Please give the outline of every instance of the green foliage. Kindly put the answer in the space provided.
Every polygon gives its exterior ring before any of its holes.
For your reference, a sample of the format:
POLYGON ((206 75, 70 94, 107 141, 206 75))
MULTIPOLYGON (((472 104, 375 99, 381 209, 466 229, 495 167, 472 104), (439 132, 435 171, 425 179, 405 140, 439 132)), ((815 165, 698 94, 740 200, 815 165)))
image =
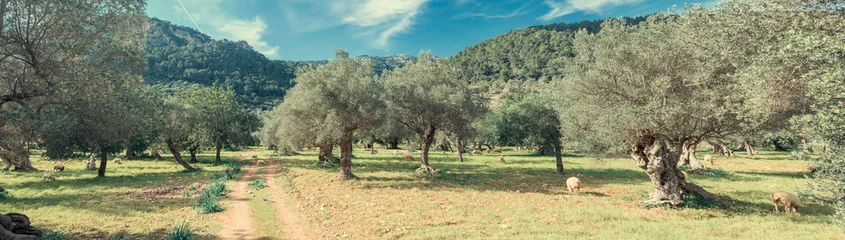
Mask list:
POLYGON ((168 238, 171 240, 188 240, 193 239, 193 233, 192 228, 189 222, 188 223, 187 221, 182 223, 173 225, 169 230, 168 228, 168 238))
POLYGON ((218 203, 216 199, 217 195, 212 193, 213 192, 206 190, 196 198, 193 203, 193 207, 202 213, 210 213, 219 212, 224 210, 218 203))
POLYGON ((11 197, 10 193, 6 190, 2 188, 0 188, 0 200, 4 200, 9 198, 11 197))
POLYGON ((261 179, 257 179, 259 180, 255 180, 249 183, 249 186, 256 189, 262 189, 267 187, 267 182, 261 179))
POLYGON ((70 239, 74 239, 62 231, 58 230, 48 230, 46 231, 42 231, 40 235, 38 237, 39 240, 57 240, 70 239))

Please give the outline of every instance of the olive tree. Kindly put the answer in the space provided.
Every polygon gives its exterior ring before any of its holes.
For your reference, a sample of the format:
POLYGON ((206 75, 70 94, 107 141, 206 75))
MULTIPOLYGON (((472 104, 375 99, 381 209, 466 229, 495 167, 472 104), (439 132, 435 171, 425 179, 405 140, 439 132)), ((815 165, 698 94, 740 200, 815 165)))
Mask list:
POLYGON ((116 94, 117 86, 136 78, 129 77, 143 64, 141 44, 143 37, 141 27, 145 2, 130 0, 90 0, 73 2, 49 1, 2 0, 0 4, 0 131, 4 137, 0 141, 0 156, 6 165, 5 170, 12 166, 21 170, 32 170, 27 146, 38 137, 34 131, 39 127, 23 124, 40 124, 41 113, 53 112, 43 109, 52 108, 61 110, 76 109, 68 105, 107 99, 116 94))
MULTIPOLYGON (((337 144, 340 148, 340 179, 347 180, 357 178, 352 172, 352 140, 356 132, 379 125, 379 115, 374 113, 383 111, 383 104, 380 99, 381 85, 376 79, 372 65, 368 62, 361 63, 349 58, 348 52, 341 50, 336 50, 336 57, 327 64, 300 72, 295 80, 297 85, 288 91, 283 103, 278 108, 284 127, 279 127, 279 132, 285 132, 292 133, 291 137, 298 143, 310 142, 319 145, 321 149, 321 158, 327 158, 331 156, 331 144, 337 144)), ((288 135, 279 135, 280 140, 288 135)))
POLYGON ((556 163, 556 170, 558 174, 564 174, 564 166, 562 160, 561 125, 558 114, 542 96, 538 95, 534 95, 520 99, 513 99, 502 107, 500 118, 497 126, 500 140, 504 143, 513 145, 532 146, 536 146, 540 147, 539 154, 545 154, 546 149, 551 149, 554 151, 556 163))
POLYGON ((222 89, 214 87, 199 87, 188 92, 188 96, 184 99, 186 106, 196 119, 196 124, 190 136, 194 142, 191 144, 198 144, 213 147, 216 152, 215 164, 219 164, 221 160, 220 155, 221 151, 224 146, 230 146, 235 147, 248 145, 252 138, 251 134, 257 131, 261 127, 261 123, 257 116, 248 111, 244 105, 238 102, 234 91, 222 89))
POLYGON ((391 118, 405 125, 416 133, 422 139, 422 152, 421 167, 416 171, 421 172, 432 172, 429 162, 429 151, 435 139, 435 135, 440 131, 447 130, 457 130, 468 127, 474 120, 486 111, 486 107, 480 97, 471 91, 468 83, 460 70, 447 63, 447 60, 434 60, 430 53, 421 53, 416 62, 384 74, 385 89, 384 100, 391 118))

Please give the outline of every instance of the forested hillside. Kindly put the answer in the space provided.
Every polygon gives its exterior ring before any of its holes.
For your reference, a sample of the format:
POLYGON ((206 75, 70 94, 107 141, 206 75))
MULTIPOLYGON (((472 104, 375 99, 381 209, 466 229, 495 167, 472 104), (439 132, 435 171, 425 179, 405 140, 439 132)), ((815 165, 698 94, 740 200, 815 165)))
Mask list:
MULTIPOLYGON (((583 28, 592 34, 599 31, 604 20, 594 20, 575 23, 559 23, 530 27, 525 29, 513 30, 509 32, 468 47, 462 51, 452 56, 454 63, 460 66, 471 76, 473 81, 491 81, 500 80, 505 82, 515 79, 523 81, 550 78, 558 75, 565 58, 572 57, 572 41, 576 32, 583 28)), ((628 24, 635 24, 645 20, 645 16, 635 18, 625 18, 628 24)))

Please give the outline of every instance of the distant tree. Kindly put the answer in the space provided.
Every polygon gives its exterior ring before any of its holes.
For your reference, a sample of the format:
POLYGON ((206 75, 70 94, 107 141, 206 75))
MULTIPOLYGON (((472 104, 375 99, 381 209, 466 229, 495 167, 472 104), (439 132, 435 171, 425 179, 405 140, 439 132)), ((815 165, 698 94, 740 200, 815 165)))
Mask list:
POLYGON ((252 140, 252 133, 257 131, 261 127, 261 123, 257 116, 247 111, 246 107, 238 102, 234 91, 211 87, 202 87, 190 91, 185 101, 186 106, 192 114, 195 114, 197 121, 191 136, 194 144, 213 147, 216 152, 215 164, 219 164, 221 160, 220 153, 224 146, 244 146, 250 144, 252 140))
POLYGON ((538 95, 534 95, 531 97, 524 98, 513 102, 507 102, 502 108, 500 118, 497 125, 500 141, 507 144, 526 146, 536 146, 540 147, 540 154, 544 154, 549 149, 554 150, 558 174, 564 174, 564 166, 562 160, 561 126, 558 114, 555 109, 551 108, 547 100, 538 95))
POLYGON ((432 172, 429 162, 429 151, 438 132, 448 129, 455 130, 468 127, 474 119, 478 117, 487 110, 478 96, 472 93, 464 76, 459 70, 443 60, 433 61, 430 53, 420 53, 417 62, 384 74, 385 88, 384 100, 392 119, 402 123, 415 132, 422 139, 422 162, 418 172, 432 172))

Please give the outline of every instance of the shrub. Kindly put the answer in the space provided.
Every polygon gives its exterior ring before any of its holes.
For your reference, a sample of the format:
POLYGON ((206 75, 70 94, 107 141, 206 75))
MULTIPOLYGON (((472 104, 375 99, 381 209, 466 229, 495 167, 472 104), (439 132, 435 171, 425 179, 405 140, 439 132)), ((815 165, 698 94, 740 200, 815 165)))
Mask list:
POLYGON ((225 195, 225 190, 226 182, 224 181, 213 181, 211 185, 204 191, 207 193, 209 193, 215 196, 221 196, 225 195))
POLYGON ((9 192, 2 188, 0 188, 0 200, 6 199, 11 197, 10 196, 9 192))
POLYGON ((192 239, 193 235, 191 227, 189 222, 184 222, 184 223, 173 225, 168 231, 168 235, 169 239, 174 240, 187 240, 192 239))
POLYGON ((262 189, 266 187, 267 187, 267 185, 266 181, 259 179, 260 180, 256 180, 250 183, 249 184, 250 187, 257 189, 262 189))
POLYGON ((225 209, 221 208, 215 199, 216 195, 209 191, 205 191, 194 200, 193 207, 198 210, 202 213, 210 213, 219 212, 225 209))

